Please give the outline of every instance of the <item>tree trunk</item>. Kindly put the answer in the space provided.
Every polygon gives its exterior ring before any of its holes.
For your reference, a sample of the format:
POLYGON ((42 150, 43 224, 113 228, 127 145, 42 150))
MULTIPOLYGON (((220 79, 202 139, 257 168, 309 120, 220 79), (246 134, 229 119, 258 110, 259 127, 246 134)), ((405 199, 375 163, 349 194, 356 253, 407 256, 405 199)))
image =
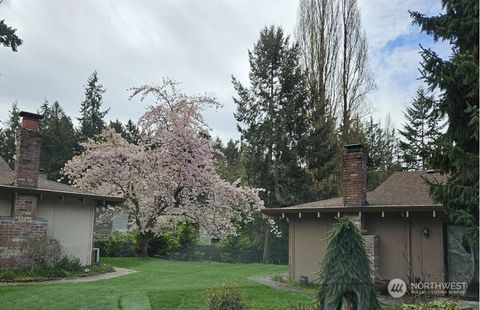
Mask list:
POLYGON ((148 233, 141 233, 139 236, 139 245, 138 254, 143 257, 147 257, 148 255, 148 244, 150 237, 149 239, 148 233))
POLYGON ((270 231, 269 227, 267 227, 265 233, 264 243, 263 250, 263 262, 267 262, 269 257, 269 251, 270 235, 270 231))

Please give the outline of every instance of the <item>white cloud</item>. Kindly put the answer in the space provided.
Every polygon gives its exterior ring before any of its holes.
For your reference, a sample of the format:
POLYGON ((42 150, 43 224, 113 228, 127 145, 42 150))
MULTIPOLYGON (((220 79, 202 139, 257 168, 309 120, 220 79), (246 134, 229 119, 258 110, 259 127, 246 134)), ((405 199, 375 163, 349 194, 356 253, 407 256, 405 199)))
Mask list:
MULTIPOLYGON (((4 0, 0 7, 5 22, 18 29, 18 34, 25 41, 16 54, 5 48, 0 48, 0 119, 4 119, 11 103, 17 99, 21 109, 36 111, 44 99, 58 100, 72 118, 76 118, 83 95, 83 85, 92 71, 98 70, 101 81, 107 90, 104 99, 105 107, 111 107, 108 117, 124 121, 137 118, 143 113, 143 104, 128 102, 128 88, 144 83, 160 82, 162 77, 168 75, 182 82, 186 92, 214 94, 224 103, 224 108, 218 111, 207 111, 206 117, 215 133, 224 139, 238 137, 233 112, 235 108, 232 98, 235 94, 231 82, 231 74, 247 84, 249 68, 247 50, 252 48, 262 27, 273 24, 281 25, 287 33, 294 33, 298 2, 289 0, 247 1, 176 1, 172 0, 135 2, 126 0, 104 1, 4 0)), ((359 0, 362 18, 370 44, 371 61, 379 89, 372 97, 379 114, 389 112, 398 124, 400 112, 413 94, 417 80, 418 47, 416 43, 389 48, 389 43, 402 36, 410 37, 420 30, 411 25, 408 8, 434 14, 440 8, 436 1, 413 1, 359 0)))

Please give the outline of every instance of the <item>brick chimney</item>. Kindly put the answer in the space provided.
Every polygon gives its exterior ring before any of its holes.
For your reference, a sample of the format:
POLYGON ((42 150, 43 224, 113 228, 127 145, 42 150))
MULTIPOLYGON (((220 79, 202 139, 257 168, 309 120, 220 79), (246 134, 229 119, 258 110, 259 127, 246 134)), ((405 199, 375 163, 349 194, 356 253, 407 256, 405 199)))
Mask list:
POLYGON ((37 114, 26 112, 20 112, 19 116, 22 117, 21 127, 17 133, 16 148, 15 171, 15 186, 36 188, 38 184, 41 142, 41 136, 39 132, 39 121, 44 117, 37 114))
POLYGON ((366 155, 363 151, 363 146, 360 144, 351 144, 345 146, 343 157, 342 178, 343 176, 343 200, 344 206, 362 206, 367 205, 367 199, 366 195, 367 189, 367 175, 366 170, 367 162, 366 155))
POLYGON ((16 138, 16 148, 15 171, 14 185, 18 187, 15 194, 11 215, 0 217, 0 268, 24 268, 32 265, 31 259, 25 256, 20 250, 21 243, 29 238, 46 237, 48 223, 45 219, 37 218, 37 202, 38 198, 36 194, 30 193, 23 188, 38 188, 41 137, 38 131, 39 127, 39 122, 43 117, 40 115, 26 112, 22 112, 18 115, 22 117, 21 128, 18 130, 16 138))

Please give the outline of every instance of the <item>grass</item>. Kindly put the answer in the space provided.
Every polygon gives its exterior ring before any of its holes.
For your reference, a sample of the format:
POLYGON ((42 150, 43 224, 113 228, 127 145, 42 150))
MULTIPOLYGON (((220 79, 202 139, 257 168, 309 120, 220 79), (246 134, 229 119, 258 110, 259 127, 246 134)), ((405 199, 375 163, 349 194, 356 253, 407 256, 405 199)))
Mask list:
POLYGON ((273 289, 251 281, 246 278, 252 275, 270 275, 287 271, 287 266, 256 264, 232 264, 212 262, 185 262, 135 258, 104 258, 103 262, 114 266, 132 269, 138 272, 117 278, 85 283, 50 284, 11 286, 0 286, 0 308, 5 309, 202 309, 208 289, 219 283, 227 281, 235 281, 246 293, 251 309, 289 309, 289 304, 310 303, 313 297, 273 289))

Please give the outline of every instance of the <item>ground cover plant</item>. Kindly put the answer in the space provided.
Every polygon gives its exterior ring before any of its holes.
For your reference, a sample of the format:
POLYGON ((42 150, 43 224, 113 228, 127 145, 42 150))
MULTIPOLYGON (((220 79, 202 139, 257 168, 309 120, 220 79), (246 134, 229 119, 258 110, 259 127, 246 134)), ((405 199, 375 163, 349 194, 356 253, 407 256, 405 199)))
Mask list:
POLYGON ((102 264, 93 266, 86 268, 82 267, 79 261, 78 262, 65 256, 55 267, 47 267, 35 269, 19 269, 15 270, 11 269, 4 270, 0 270, 0 282, 10 283, 13 282, 33 282, 73 278, 91 276, 104 273, 113 272, 114 268, 111 266, 102 264))
POLYGON ((7 286, 0 286, 0 304, 7 309, 118 309, 203 309, 210 289, 222 283, 234 281, 245 294, 249 309, 290 309, 289 305, 313 302, 314 297, 270 288, 247 279, 247 277, 255 275, 271 275, 287 271, 287 266, 281 265, 251 264, 234 264, 211 262, 185 262, 161 260, 152 258, 104 258, 103 262, 115 266, 132 269, 138 271, 132 274, 112 279, 85 283, 77 283, 7 286))

